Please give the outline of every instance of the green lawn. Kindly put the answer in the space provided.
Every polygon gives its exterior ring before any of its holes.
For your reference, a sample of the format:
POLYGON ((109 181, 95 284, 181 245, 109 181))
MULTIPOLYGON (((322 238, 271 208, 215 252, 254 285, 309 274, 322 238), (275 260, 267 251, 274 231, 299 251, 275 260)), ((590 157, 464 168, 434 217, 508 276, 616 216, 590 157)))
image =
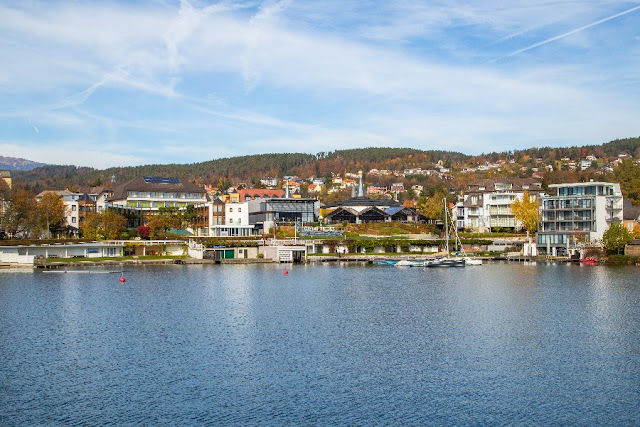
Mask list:
POLYGON ((47 259, 47 264, 56 263, 62 263, 85 262, 89 263, 94 262, 114 261, 117 262, 129 260, 163 260, 184 259, 188 257, 185 255, 174 256, 168 255, 161 256, 135 256, 113 257, 95 257, 89 258, 85 257, 67 258, 53 258, 47 259))

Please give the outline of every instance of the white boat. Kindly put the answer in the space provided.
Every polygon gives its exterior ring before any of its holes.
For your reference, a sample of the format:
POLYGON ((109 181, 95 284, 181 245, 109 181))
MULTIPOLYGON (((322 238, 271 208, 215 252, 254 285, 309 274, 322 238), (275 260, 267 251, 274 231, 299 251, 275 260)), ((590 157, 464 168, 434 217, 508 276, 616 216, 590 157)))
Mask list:
POLYGON ((479 266, 483 264, 481 259, 473 258, 467 256, 463 258, 465 261, 465 265, 470 266, 479 266))
POLYGON ((403 259, 394 264, 397 267, 420 267, 424 266, 424 261, 414 260, 409 260, 403 259))

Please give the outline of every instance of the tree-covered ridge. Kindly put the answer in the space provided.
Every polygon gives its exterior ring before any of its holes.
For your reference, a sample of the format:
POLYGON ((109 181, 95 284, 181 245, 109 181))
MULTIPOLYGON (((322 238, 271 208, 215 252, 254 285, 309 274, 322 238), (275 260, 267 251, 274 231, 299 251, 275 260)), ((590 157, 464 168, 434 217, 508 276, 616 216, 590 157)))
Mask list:
POLYGON ((618 139, 599 145, 574 146, 570 147, 538 147, 506 152, 493 152, 475 157, 480 158, 485 158, 489 161, 496 161, 507 158, 521 159, 527 157, 533 159, 542 159, 543 161, 550 162, 564 158, 569 158, 573 160, 578 160, 583 159, 589 154, 606 161, 615 158, 623 152, 640 159, 640 137, 634 137, 632 138, 618 139))
POLYGON ((205 184, 231 183, 244 182, 254 184, 265 176, 280 177, 285 175, 308 176, 324 176, 330 173, 340 173, 377 168, 394 170, 431 164, 441 160, 451 162, 464 160, 470 158, 460 153, 441 151, 428 151, 406 148, 363 148, 319 153, 315 155, 300 153, 276 153, 223 158, 193 164, 155 164, 130 167, 109 168, 104 170, 72 166, 48 166, 28 171, 15 173, 16 180, 25 184, 34 191, 57 188, 72 187, 98 186, 110 182, 111 176, 115 176, 118 182, 124 182, 139 176, 174 176, 194 182, 205 184))
MULTIPOLYGON (((229 185, 241 183, 258 185, 260 178, 271 177, 281 178, 286 175, 294 175, 305 178, 312 177, 326 177, 333 173, 357 172, 362 171, 366 173, 372 169, 402 171, 408 168, 431 168, 440 161, 444 166, 459 170, 492 162, 503 162, 504 166, 499 172, 494 170, 484 173, 456 175, 456 183, 463 187, 466 181, 497 175, 531 176, 531 171, 549 164, 553 172, 544 176, 548 183, 566 180, 603 179, 594 174, 598 171, 595 167, 581 174, 566 170, 561 163, 567 158, 577 162, 591 155, 599 160, 593 164, 598 167, 609 163, 623 152, 640 159, 640 137, 615 140, 604 144, 579 147, 545 147, 469 156, 462 153, 442 150, 424 150, 404 148, 372 147, 321 152, 317 154, 293 153, 275 153, 230 157, 189 164, 154 164, 131 167, 121 167, 99 170, 91 168, 71 166, 46 166, 28 171, 13 172, 15 183, 35 193, 49 189, 83 189, 108 184, 114 175, 120 184, 138 176, 172 176, 199 184, 210 184, 223 188, 229 185)), ((427 178, 422 177, 417 181, 404 184, 431 184, 427 178)), ((396 180, 392 175, 385 178, 378 177, 374 179, 396 180)))

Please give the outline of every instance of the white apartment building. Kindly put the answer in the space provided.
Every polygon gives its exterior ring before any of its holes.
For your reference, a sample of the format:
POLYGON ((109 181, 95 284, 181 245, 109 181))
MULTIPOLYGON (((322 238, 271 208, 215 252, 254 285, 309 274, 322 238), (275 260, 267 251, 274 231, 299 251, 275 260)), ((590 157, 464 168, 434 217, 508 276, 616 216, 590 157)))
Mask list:
POLYGON ((539 253, 554 256, 571 254, 583 243, 596 242, 602 238, 604 233, 613 222, 623 222, 623 198, 619 183, 595 182, 555 184, 549 186, 551 190, 555 191, 555 195, 546 195, 540 198, 540 219, 539 228, 535 238, 539 253))
POLYGON ((478 232, 495 231, 496 228, 518 230, 522 225, 512 213, 511 206, 516 199, 523 200, 524 192, 528 192, 531 199, 537 199, 543 191, 539 181, 531 179, 510 179, 506 180, 484 180, 469 185, 455 208, 456 225, 458 229, 468 229, 478 232))

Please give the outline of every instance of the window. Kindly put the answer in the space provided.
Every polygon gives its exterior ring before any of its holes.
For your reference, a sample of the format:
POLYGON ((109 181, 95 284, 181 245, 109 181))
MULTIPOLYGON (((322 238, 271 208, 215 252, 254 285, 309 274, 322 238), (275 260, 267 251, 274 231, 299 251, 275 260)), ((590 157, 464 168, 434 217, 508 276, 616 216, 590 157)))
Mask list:
POLYGON ((229 210, 231 212, 233 212, 233 207, 230 207, 229 210))
POLYGON ((71 217, 72 223, 76 223, 76 217, 72 217, 72 219, 71 217))
POLYGON ((472 196, 471 199, 471 203, 473 204, 477 204, 478 199, 477 196, 472 196))
POLYGON ((70 210, 75 211, 76 211, 76 205, 72 205, 71 207, 72 209, 70 210))

